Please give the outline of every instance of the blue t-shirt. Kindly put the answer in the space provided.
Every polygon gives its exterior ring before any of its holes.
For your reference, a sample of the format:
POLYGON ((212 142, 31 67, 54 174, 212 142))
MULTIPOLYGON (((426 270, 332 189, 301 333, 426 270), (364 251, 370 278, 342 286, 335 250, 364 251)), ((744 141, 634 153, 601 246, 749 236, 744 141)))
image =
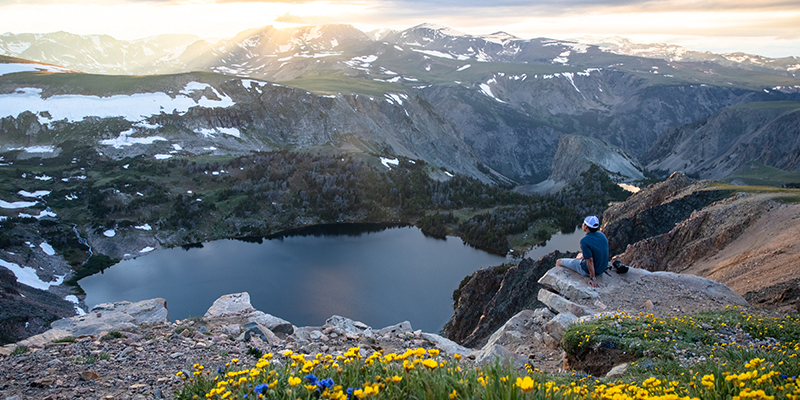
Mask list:
MULTIPOLYGON (((593 259, 595 272, 595 276, 599 276, 608 268, 609 252, 608 241, 605 235, 601 231, 589 232, 580 240, 581 249, 584 259, 591 258, 593 259)), ((585 260, 581 262, 582 268, 588 273, 588 268, 585 260)))

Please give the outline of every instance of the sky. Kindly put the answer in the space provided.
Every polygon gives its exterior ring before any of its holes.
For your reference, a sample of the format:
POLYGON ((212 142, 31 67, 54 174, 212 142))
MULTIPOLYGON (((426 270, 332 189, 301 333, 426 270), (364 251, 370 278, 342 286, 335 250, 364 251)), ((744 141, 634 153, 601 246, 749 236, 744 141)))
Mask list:
POLYGON ((503 31, 524 39, 539 37, 562 39, 621 36, 639 43, 670 43, 696 50, 725 53, 738 51, 772 57, 800 56, 800 1, 796 0, 504 0, 192 0, 0 0, 0 33, 44 33, 63 31, 79 34, 107 34, 119 39, 138 39, 164 33, 188 33, 204 38, 229 38, 246 29, 272 25, 279 28, 330 23, 350 24, 365 32, 382 28, 401 30, 423 23, 436 23, 468 34, 479 35, 503 31))

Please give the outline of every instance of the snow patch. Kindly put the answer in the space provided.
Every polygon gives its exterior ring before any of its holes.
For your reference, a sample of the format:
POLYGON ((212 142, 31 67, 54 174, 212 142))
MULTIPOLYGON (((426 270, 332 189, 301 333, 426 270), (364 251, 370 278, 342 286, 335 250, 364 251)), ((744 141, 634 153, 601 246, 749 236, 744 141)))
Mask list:
POLYGON ((117 149, 121 149, 122 147, 131 146, 137 144, 149 145, 157 141, 167 141, 169 140, 161 136, 139 137, 130 137, 135 132, 134 128, 120 133, 120 134, 117 138, 102 140, 98 143, 108 146, 111 146, 117 149))
POLYGON ((148 231, 152 230, 152 227, 148 224, 147 223, 143 225, 134 226, 135 229, 143 230, 148 231))
POLYGON ((168 159, 173 157, 172 155, 166 154, 157 154, 154 156, 156 160, 163 160, 168 159))
POLYGON ((399 160, 396 158, 391 159, 383 157, 380 157, 381 163, 383 165, 391 170, 392 169, 392 165, 397 166, 399 165, 399 160))
POLYGON ((7 209, 16 209, 29 208, 39 203, 37 202, 8 202, 1 200, 0 201, 0 208, 7 209))
POLYGON ((33 215, 25 213, 20 213, 19 212, 18 217, 23 218, 31 218, 40 219, 44 217, 55 217, 58 215, 57 214, 53 212, 48 208, 48 209, 44 210, 39 213, 39 215, 33 215))
POLYGON ((72 122, 83 120, 85 117, 94 116, 102 118, 121 117, 132 122, 137 122, 150 116, 162 113, 175 113, 184 114, 190 107, 199 106, 209 108, 226 108, 235 104, 231 98, 221 94, 208 84, 196 82, 190 82, 174 98, 162 92, 150 93, 138 93, 130 95, 115 95, 104 97, 85 95, 58 95, 42 98, 42 89, 36 88, 19 88, 14 93, 0 95, 0 117, 9 116, 16 116, 25 111, 36 113, 47 111, 51 114, 53 120, 65 120, 72 122), (203 91, 209 88, 220 100, 212 100, 204 96, 197 101, 188 96, 197 91, 203 91))
POLYGON ((228 135, 236 137, 241 139, 241 132, 236 128, 219 128, 215 127, 210 129, 204 128, 197 130, 197 132, 207 137, 212 137, 218 134, 228 135))
POLYGON ((30 147, 9 148, 8 150, 11 151, 17 150, 21 150, 27 153, 51 153, 55 151, 55 146, 32 146, 30 147))
POLYGON ((13 73, 26 72, 43 72, 66 73, 71 72, 70 70, 65 68, 54 66, 40 64, 24 63, 5 63, 0 65, 0 76, 13 73))
POLYGON ((17 194, 24 197, 33 198, 40 198, 48 195, 52 192, 51 191, 41 190, 33 192, 29 192, 22 190, 20 190, 17 194))
POLYGON ((411 50, 415 52, 417 52, 431 56, 436 57, 450 59, 455 59, 455 57, 450 54, 437 51, 433 50, 428 50, 416 49, 412 48, 411 50))
POLYGON ((42 242, 39 246, 44 252, 46 254, 52 256, 56 254, 56 253, 54 249, 51 245, 46 242, 42 242))
POLYGON ((456 72, 460 72, 465 70, 471 67, 471 64, 467 64, 457 69, 456 72))
POLYGON ((506 103, 507 102, 501 100, 495 96, 492 92, 491 88, 488 84, 484 83, 483 83, 479 85, 479 86, 482 92, 487 96, 492 98, 497 101, 502 103, 506 103))
POLYGON ((566 51, 559 54, 559 57, 554 58, 552 62, 557 63, 565 64, 569 62, 569 58, 568 58, 571 53, 571 51, 566 51))
POLYGON ((63 283, 64 276, 56 276, 56 281, 46 282, 42 281, 38 276, 35 269, 30 267, 19 266, 18 264, 8 262, 0 259, 0 265, 12 271, 16 277, 18 282, 37 289, 48 290, 50 286, 56 286, 63 283))
POLYGON ((69 295, 65 297, 65 300, 74 303, 74 306, 78 316, 86 315, 86 313, 83 309, 79 307, 79 301, 76 295, 69 295))
POLYGON ((139 253, 147 253, 152 251, 156 249, 155 248, 148 246, 144 248, 140 250, 139 249, 139 253))
POLYGON ((387 93, 385 95, 389 103, 393 104, 395 103, 402 106, 404 101, 408 99, 408 95, 404 94, 399 94, 387 93))
POLYGON ((110 229, 103 232, 103 235, 110 238, 115 236, 116 235, 116 231, 112 229, 110 229))

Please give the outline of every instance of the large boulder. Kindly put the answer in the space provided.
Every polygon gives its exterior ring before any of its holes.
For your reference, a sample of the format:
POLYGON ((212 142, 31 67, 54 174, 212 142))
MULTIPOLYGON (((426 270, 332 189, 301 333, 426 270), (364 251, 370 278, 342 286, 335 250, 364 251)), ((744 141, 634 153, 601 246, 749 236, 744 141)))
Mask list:
POLYGON ((422 337, 427 340, 433 343, 436 348, 441 350, 451 356, 458 354, 464 356, 468 356, 473 353, 473 350, 463 347, 452 341, 448 339, 438 335, 429 333, 421 333, 422 337))
POLYGON ((131 329, 143 323, 168 323, 168 312, 165 299, 157 298, 138 302, 123 301, 112 303, 105 303, 95 306, 86 315, 67 318, 56 321, 51 324, 51 328, 69 332, 71 336, 89 335, 95 335, 105 332, 127 328, 131 329))
POLYGON ((239 324, 243 326, 255 322, 265 327, 274 333, 282 335, 291 335, 294 331, 294 326, 289 322, 280 318, 255 309, 250 302, 250 294, 245 292, 224 295, 215 300, 212 305, 206 312, 203 318, 211 325, 220 325, 239 324))

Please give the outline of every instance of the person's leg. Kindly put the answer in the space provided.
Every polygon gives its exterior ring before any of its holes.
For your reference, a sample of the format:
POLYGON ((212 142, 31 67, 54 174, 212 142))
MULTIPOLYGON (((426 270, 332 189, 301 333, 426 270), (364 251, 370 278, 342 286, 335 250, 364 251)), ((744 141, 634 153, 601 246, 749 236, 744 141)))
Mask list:
POLYGON ((574 271, 584 276, 589 276, 587 272, 582 268, 581 263, 581 259, 567 258, 562 259, 558 259, 556 262, 556 266, 566 268, 574 271))

